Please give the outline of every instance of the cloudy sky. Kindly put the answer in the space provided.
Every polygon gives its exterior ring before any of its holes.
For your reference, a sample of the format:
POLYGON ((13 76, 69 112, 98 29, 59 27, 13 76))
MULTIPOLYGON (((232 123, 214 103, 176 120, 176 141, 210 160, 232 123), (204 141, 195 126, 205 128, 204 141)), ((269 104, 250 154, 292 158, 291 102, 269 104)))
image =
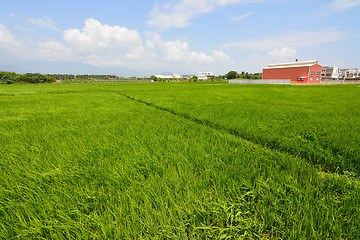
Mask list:
POLYGON ((271 63, 287 62, 296 60, 319 60, 319 64, 342 67, 360 67, 360 0, 167 0, 104 0, 100 1, 90 0, 51 0, 0 0, 0 71, 53 73, 94 74, 115 74, 121 76, 137 76, 150 75, 168 72, 182 74, 190 74, 202 71, 211 71, 217 74, 224 74, 231 70, 254 72, 261 72, 263 67, 271 63))

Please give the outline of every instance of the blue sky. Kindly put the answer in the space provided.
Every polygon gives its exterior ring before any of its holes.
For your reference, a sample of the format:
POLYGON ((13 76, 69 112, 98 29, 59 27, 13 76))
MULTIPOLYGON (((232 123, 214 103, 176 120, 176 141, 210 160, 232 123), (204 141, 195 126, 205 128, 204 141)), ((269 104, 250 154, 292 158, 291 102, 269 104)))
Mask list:
POLYGON ((360 67, 360 0, 222 0, 154 0, 140 0, 128 1, 104 0, 100 1, 36 0, 0 0, 0 71, 83 74, 115 74, 121 76, 147 76, 168 72, 182 74, 191 74, 203 71, 211 71, 218 75, 232 70, 254 72, 259 72, 270 63, 312 60, 319 60, 320 65, 337 66, 341 68, 360 67))

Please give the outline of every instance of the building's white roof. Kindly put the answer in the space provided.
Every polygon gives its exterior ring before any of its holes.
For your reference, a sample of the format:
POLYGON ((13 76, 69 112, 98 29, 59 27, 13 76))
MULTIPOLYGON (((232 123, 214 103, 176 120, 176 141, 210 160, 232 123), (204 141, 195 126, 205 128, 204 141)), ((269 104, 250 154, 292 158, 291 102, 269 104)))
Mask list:
POLYGON ((200 72, 199 71, 198 76, 209 76, 212 75, 210 76, 214 75, 213 72, 200 72))
POLYGON ((312 66, 318 63, 318 61, 316 60, 311 60, 313 61, 294 62, 288 63, 270 64, 265 69, 282 68, 295 67, 299 67, 312 66))
POLYGON ((173 73, 175 74, 169 75, 155 75, 155 77, 160 78, 168 79, 175 78, 180 78, 181 76, 177 74, 173 73))
POLYGON ((360 71, 360 68, 348 68, 346 69, 341 69, 341 71, 360 71))

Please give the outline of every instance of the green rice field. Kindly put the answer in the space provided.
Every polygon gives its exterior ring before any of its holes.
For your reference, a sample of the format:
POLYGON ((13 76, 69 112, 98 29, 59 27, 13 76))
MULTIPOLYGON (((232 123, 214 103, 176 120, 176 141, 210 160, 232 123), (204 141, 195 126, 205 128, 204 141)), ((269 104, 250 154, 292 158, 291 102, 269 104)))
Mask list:
POLYGON ((360 239, 360 85, 304 86, 236 85, 224 83, 96 83, 92 84, 28 84, 0 85, 0 239, 360 239))

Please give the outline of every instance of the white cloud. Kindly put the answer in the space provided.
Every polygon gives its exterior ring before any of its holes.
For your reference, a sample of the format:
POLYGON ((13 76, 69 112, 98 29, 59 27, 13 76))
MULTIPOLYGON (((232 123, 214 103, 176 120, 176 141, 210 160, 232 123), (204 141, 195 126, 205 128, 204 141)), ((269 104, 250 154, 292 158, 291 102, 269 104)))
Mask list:
POLYGON ((209 2, 202 0, 198 1, 184 0, 175 5, 173 4, 167 4, 163 6, 156 6, 149 14, 150 18, 147 22, 147 24, 160 30, 164 31, 170 28, 180 28, 191 25, 190 19, 200 14, 209 12, 213 10, 215 6, 207 3, 209 2))
POLYGON ((188 43, 183 41, 178 40, 174 41, 168 41, 164 42, 158 34, 154 33, 149 35, 151 39, 147 41, 147 46, 150 51, 158 50, 162 52, 163 59, 168 62, 178 63, 195 64, 208 64, 221 63, 228 62, 230 58, 224 52, 216 50, 211 50, 211 54, 209 55, 201 52, 191 51, 188 43))
POLYGON ((272 59, 276 60, 277 61, 289 61, 289 59, 295 59, 297 53, 295 49, 293 49, 286 47, 284 47, 279 50, 278 49, 274 49, 268 53, 268 56, 272 59))
POLYGON ((94 53, 98 53, 106 51, 113 51, 113 53, 119 53, 119 51, 132 51, 133 53, 138 52, 142 45, 142 41, 140 36, 137 30, 129 30, 125 27, 104 25, 98 21, 94 19, 90 18, 85 21, 85 25, 82 30, 76 29, 64 30, 64 39, 76 52, 84 54, 94 53))
POLYGON ((235 42, 224 45, 225 48, 230 49, 238 48, 247 51, 251 51, 251 56, 244 62, 243 67, 250 71, 257 72, 263 70, 261 69, 271 63, 292 62, 297 58, 297 49, 317 46, 328 43, 340 41, 348 39, 352 32, 338 30, 334 28, 328 28, 315 31, 294 31, 271 35, 265 37, 261 39, 248 39, 235 42))
POLYGON ((171 28, 180 28, 185 27, 191 25, 190 20, 195 17, 201 14, 207 13, 213 11, 216 7, 234 4, 243 4, 256 2, 260 2, 263 0, 182 0, 175 2, 167 3, 161 6, 157 5, 155 7, 149 14, 150 19, 147 22, 147 24, 160 30, 163 31, 167 30, 171 28))
POLYGON ((72 56, 70 49, 61 43, 56 41, 47 41, 49 42, 45 42, 39 43, 38 48, 34 55, 35 57, 44 58, 48 61, 67 60, 71 60, 72 56))
POLYGON ((266 53, 262 54, 253 54, 247 59, 243 65, 244 68, 251 72, 261 72, 263 68, 267 66, 268 64, 277 63, 290 62, 294 62, 297 57, 297 53, 296 49, 288 48, 289 47, 284 47, 280 49, 274 49, 266 53))
POLYGON ((163 48, 164 53, 165 57, 165 60, 172 62, 186 63, 191 64, 191 63, 208 64, 212 64, 218 61, 223 61, 229 60, 229 57, 221 51, 211 50, 212 54, 207 56, 205 53, 193 51, 190 51, 188 43, 177 40, 178 41, 173 41, 165 42, 163 48))
POLYGON ((230 19, 230 22, 240 21, 248 17, 253 14, 253 12, 249 12, 249 13, 244 14, 238 17, 237 17, 230 19))
POLYGON ((12 57, 16 56, 19 57, 24 58, 27 56, 28 52, 27 48, 23 45, 21 41, 17 40, 4 25, 0 23, 0 56, 3 57, 7 56, 8 57, 12 57))
POLYGON ((14 36, 10 34, 9 30, 2 24, 0 24, 0 42, 3 43, 10 43, 14 41, 14 36))
POLYGON ((333 1, 327 5, 328 11, 333 12, 341 12, 355 7, 359 7, 360 5, 360 0, 335 0, 333 1))
POLYGON ((239 48, 258 51, 269 51, 273 49, 280 49, 286 46, 290 48, 299 48, 317 46, 321 44, 340 41, 345 39, 352 33, 348 31, 340 31, 333 28, 328 28, 315 31, 295 31, 287 32, 279 34, 270 35, 262 39, 249 39, 231 43, 224 45, 225 48, 239 48))
POLYGON ((17 40, 4 25, 0 24, 0 57, 5 59, 54 61, 71 62, 89 64, 99 67, 121 67, 131 69, 141 69, 153 71, 168 69, 166 70, 189 73, 196 72, 202 69, 224 68, 232 64, 228 55, 221 51, 213 49, 206 53, 192 50, 188 42, 180 40, 164 41, 160 35, 153 32, 144 34, 144 40, 136 30, 130 30, 124 27, 106 25, 94 19, 86 19, 83 29, 70 29, 64 31, 64 41, 54 40, 38 43, 36 49, 26 45, 21 41, 17 40))
POLYGON ((51 41, 39 43, 35 56, 40 59, 50 61, 55 61, 57 60, 79 62, 104 67, 138 67, 150 69, 161 66, 174 64, 192 67, 196 65, 223 65, 230 62, 230 58, 222 51, 212 49, 209 54, 191 50, 189 43, 180 40, 168 41, 164 41, 158 33, 146 33, 144 42, 137 30, 129 30, 125 27, 104 25, 100 22, 94 19, 86 19, 85 26, 81 29, 70 29, 64 31, 64 43, 57 41, 51 41))
POLYGON ((43 19, 39 18, 29 18, 28 21, 29 22, 39 26, 40 27, 45 29, 47 28, 56 31, 60 31, 60 29, 56 27, 56 25, 54 21, 50 18, 46 17, 48 18, 43 19))

